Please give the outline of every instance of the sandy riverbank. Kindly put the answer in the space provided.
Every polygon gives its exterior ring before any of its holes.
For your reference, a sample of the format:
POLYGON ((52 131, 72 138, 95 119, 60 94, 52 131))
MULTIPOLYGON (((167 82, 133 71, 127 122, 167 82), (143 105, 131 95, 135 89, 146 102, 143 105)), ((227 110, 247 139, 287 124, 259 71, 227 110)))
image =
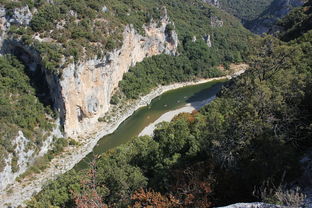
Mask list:
MULTIPOLYGON (((149 104, 153 99, 165 92, 186 86, 195 85, 216 80, 219 80, 232 77, 230 76, 216 78, 204 79, 192 82, 178 83, 166 86, 160 86, 147 95, 134 102, 131 106, 127 107, 123 114, 119 115, 110 123, 98 123, 94 128, 93 133, 89 133, 80 137, 80 146, 70 147, 66 149, 64 153, 56 157, 50 162, 49 167, 42 172, 23 179, 19 182, 17 181, 11 185, 4 191, 0 193, 0 207, 9 207, 7 206, 16 207, 21 205, 32 197, 32 195, 41 191, 43 185, 49 181, 55 179, 59 175, 64 173, 71 169, 82 159, 93 150, 93 148, 103 136, 113 133, 123 121, 134 113, 138 109, 149 104)), ((236 76, 244 72, 244 70, 240 70, 231 76, 236 76)))
POLYGON ((177 115, 181 113, 190 113, 194 111, 195 110, 197 110, 206 105, 212 101, 217 97, 215 96, 214 96, 210 98, 202 101, 197 102, 189 103, 182 107, 178 109, 171 111, 168 112, 159 117, 157 120, 143 129, 139 136, 143 136, 145 135, 152 136, 154 131, 159 123, 164 122, 169 122, 177 115))

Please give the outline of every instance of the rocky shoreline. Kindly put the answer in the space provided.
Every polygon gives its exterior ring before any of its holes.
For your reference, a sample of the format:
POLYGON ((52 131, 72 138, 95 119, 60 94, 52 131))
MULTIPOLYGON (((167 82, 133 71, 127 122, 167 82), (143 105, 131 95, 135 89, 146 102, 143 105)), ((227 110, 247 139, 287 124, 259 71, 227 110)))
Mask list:
POLYGON ((41 172, 23 179, 19 182, 17 181, 13 184, 7 187, 4 191, 0 192, 0 207, 16 207, 21 205, 23 206, 25 201, 29 200, 34 194, 39 192, 42 190, 42 186, 50 180, 56 179, 60 175, 70 170, 88 154, 92 151, 94 147, 100 139, 106 135, 113 133, 123 121, 133 114, 138 109, 147 105, 155 98, 168 91, 187 86, 195 85, 216 80, 228 79, 234 76, 238 76, 246 70, 243 69, 230 76, 226 76, 214 78, 204 79, 201 80, 174 84, 165 86, 160 86, 147 95, 137 100, 121 115, 117 115, 116 119, 109 124, 99 122, 94 128, 93 133, 86 135, 81 135, 79 138, 80 145, 78 146, 66 148, 63 154, 57 156, 50 162, 49 167, 41 172))

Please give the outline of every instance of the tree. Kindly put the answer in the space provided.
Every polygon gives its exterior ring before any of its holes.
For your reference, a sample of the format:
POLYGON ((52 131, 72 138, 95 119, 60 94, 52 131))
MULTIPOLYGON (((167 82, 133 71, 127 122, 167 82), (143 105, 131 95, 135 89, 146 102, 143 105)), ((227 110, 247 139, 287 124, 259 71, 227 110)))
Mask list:
POLYGON ((86 178, 84 178, 80 183, 81 185, 81 189, 80 193, 78 193, 74 192, 73 195, 76 208, 105 208, 109 207, 107 205, 103 203, 101 196, 97 193, 97 187, 98 185, 96 181, 96 176, 97 172, 96 171, 95 160, 90 163, 90 169, 88 170, 88 174, 86 178))
POLYGON ((140 208, 144 207, 149 208, 166 208, 170 207, 175 208, 182 207, 179 201, 180 200, 175 199, 175 197, 171 195, 167 196, 165 196, 159 193, 152 190, 146 191, 143 189, 141 189, 137 191, 131 196, 131 199, 133 204, 132 208, 140 208))

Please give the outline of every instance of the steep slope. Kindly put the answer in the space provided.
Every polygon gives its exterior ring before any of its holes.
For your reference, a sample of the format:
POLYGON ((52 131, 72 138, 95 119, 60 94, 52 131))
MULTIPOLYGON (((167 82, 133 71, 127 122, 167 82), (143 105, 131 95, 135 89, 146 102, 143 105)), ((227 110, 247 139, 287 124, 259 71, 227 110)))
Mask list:
POLYGON ((272 33, 279 29, 276 26, 277 21, 285 16, 294 8, 302 5, 304 1, 300 0, 276 0, 271 3, 269 7, 264 10, 257 18, 251 21, 246 23, 246 27, 250 29, 252 31, 257 34, 268 33, 272 33))
POLYGON ((108 110, 111 94, 126 71, 138 61, 142 61, 146 57, 164 52, 168 54, 176 54, 178 39, 174 30, 173 22, 175 23, 179 36, 182 41, 188 36, 198 38, 209 37, 208 45, 212 47, 212 51, 217 50, 221 52, 219 59, 226 58, 230 61, 242 60, 240 53, 247 45, 236 40, 242 38, 242 42, 246 41, 248 35, 238 23, 229 16, 217 10, 204 6, 199 0, 191 3, 177 1, 175 6, 168 2, 142 1, 134 1, 131 9, 125 2, 104 1, 80 1, 74 4, 67 1, 61 1, 50 4, 29 5, 22 7, 26 3, 21 2, 21 11, 13 9, 13 15, 9 14, 12 4, 5 5, 7 15, 5 16, 8 38, 4 41, 2 51, 12 53, 17 47, 21 49, 23 45, 30 45, 32 49, 24 48, 28 55, 35 54, 35 56, 28 58, 37 60, 35 64, 43 66, 51 92, 52 99, 64 126, 65 134, 70 137, 75 137, 84 132, 101 116, 108 110), (25 19, 32 16, 30 12, 31 7, 38 7, 38 12, 34 14, 32 19, 14 25, 15 16, 25 10, 25 19), (93 76, 101 74, 102 78, 99 82, 105 85, 90 84, 97 81, 93 78, 81 76, 87 68, 98 70, 93 72, 93 76), (172 33, 168 28, 171 23, 167 15, 167 10, 159 5, 166 6, 169 15, 172 19, 172 33), (78 93, 83 86, 92 90, 83 94, 78 93), (82 8, 90 9, 90 13, 86 17, 82 8), (202 20, 191 18, 200 15, 204 15, 202 20), (121 60, 130 55, 134 55, 126 60, 121 60), (100 90, 105 92, 100 95, 96 92, 100 90), (124 27, 132 22, 134 28, 130 26, 124 27), (244 36, 237 36, 241 30, 244 36), (75 91, 66 92, 67 88, 75 91), (110 73, 106 75, 102 71, 107 71, 110 73), (190 10, 183 10, 184 6, 190 10), (11 39, 18 39, 18 43, 11 39), (82 100, 75 100, 78 96, 82 100), (199 27, 195 25, 201 25, 206 27, 199 27), (141 35, 135 34, 137 30, 141 35), (191 15, 185 20, 186 15, 191 15), (104 34, 99 32, 105 30, 104 34), (222 42, 226 39, 226 44, 222 42), (73 80, 71 75, 75 75, 73 80), (70 98, 72 95, 75 99, 70 98))
POLYGON ((289 41, 299 37, 303 35, 305 33, 312 29, 312 1, 307 1, 301 8, 295 9, 287 16, 277 23, 279 27, 280 25, 281 29, 281 30, 279 34, 277 34, 280 38, 281 39, 285 41, 289 41))
MULTIPOLYGON (((41 25, 37 25, 37 18, 41 18, 40 10, 33 18, 28 5, 13 9, 12 15, 6 4, 5 15, 1 19, 3 23, 1 52, 15 54, 27 67, 29 71, 37 74, 42 83, 33 82, 43 88, 46 84, 48 88, 47 96, 52 100, 51 104, 59 117, 64 132, 67 137, 77 137, 82 135, 86 131, 90 131, 93 124, 97 123, 99 116, 108 111, 110 98, 111 94, 118 84, 125 72, 138 61, 142 61, 144 57, 155 55, 165 52, 174 54, 177 49, 177 39, 174 31, 170 37, 164 32, 169 21, 166 12, 159 22, 151 23, 145 26, 146 37, 138 34, 132 26, 126 26, 122 35, 123 39, 120 48, 108 53, 103 57, 94 57, 84 61, 81 56, 76 64, 65 58, 59 50, 54 51, 53 49, 60 48, 59 44, 51 40, 51 37, 44 37, 44 31, 38 41, 36 38, 38 34, 34 33, 32 38, 26 41, 24 37, 20 37, 17 33, 31 37, 25 30, 30 30, 28 23, 33 28, 36 24, 35 31, 40 31, 42 26, 45 30, 52 26, 41 25), (61 63, 60 56, 68 62, 61 63), (22 21, 15 21, 17 17, 22 21), (24 32, 16 32, 20 30, 24 30, 24 32), (47 50, 50 46, 51 51, 47 50), (51 53, 58 53, 54 55, 51 53)), ((39 141, 28 142, 31 138, 26 138, 20 133, 22 138, 30 145, 34 145, 28 149, 37 148, 36 152, 27 153, 28 148, 19 147, 21 154, 13 150, 14 158, 8 156, 8 160, 2 161, 4 167, 4 171, 1 175, 2 182, 0 188, 4 189, 8 184, 13 183, 15 178, 25 171, 29 163, 35 163, 34 158, 41 156, 54 146, 52 136, 45 140, 39 141), (13 164, 13 161, 18 161, 25 160, 22 164, 13 164), (20 165, 20 171, 13 175, 14 169, 19 168, 20 165), (26 154, 28 158, 18 157, 23 154, 26 154), (40 144, 45 143, 45 148, 40 144), (39 151, 44 148, 43 152, 39 151), (13 169, 13 173, 9 172, 13 169)), ((18 142, 20 135, 15 137, 13 135, 7 142, 13 145, 18 142)), ((44 12, 48 6, 55 10, 56 8, 50 5, 44 5, 38 8, 43 8, 44 12)), ((38 131, 44 131, 40 126, 38 131)), ((91 45, 90 41, 85 48, 91 45)), ((48 14, 41 16, 47 18, 48 14)), ((77 45, 81 39, 76 41, 77 45)))
MULTIPOLYGON (((241 76, 229 82, 216 99, 198 112, 182 114, 169 123, 162 123, 156 130, 153 137, 139 137, 130 142, 100 156, 87 171, 69 172, 51 183, 28 204, 29 208, 52 206, 67 207, 100 205, 112 207, 128 206, 133 207, 210 207, 245 201, 261 200, 269 203, 292 207, 302 207, 305 197, 296 186, 304 187, 311 185, 311 173, 307 174, 303 180, 296 180, 302 173, 302 166, 311 167, 311 158, 300 160, 312 146, 312 105, 311 101, 312 51, 312 31, 310 30, 298 37, 287 42, 283 42, 271 36, 254 39, 252 53, 249 59, 250 69, 241 76)), ((304 18, 295 21, 289 28, 297 27, 297 22, 303 22, 304 18)), ((310 11, 307 3, 303 11, 310 11)), ((249 207, 257 204, 245 204, 249 207)))
POLYGON ((43 104, 36 96, 35 88, 30 83, 30 79, 25 73, 26 70, 22 64, 15 58, 10 56, 0 57, 0 114, 1 116, 0 121, 1 125, 0 130, 0 161, 0 188, 4 187, 8 182, 26 170, 28 165, 27 162, 31 160, 33 156, 40 152, 44 152, 46 148, 45 142, 53 126, 53 122, 51 109, 43 104), (15 136, 16 139, 12 141, 15 136))
MULTIPOLYGON (((13 146, 18 143, 15 151, 7 150, 7 145, 1 144, 1 148, 11 152, 12 156, 5 154, 5 160, 0 161, 5 172, 1 172, 1 184, 0 189, 3 190, 25 171, 29 165, 33 164, 45 168, 52 156, 44 153, 59 152, 54 150, 54 145, 58 150, 63 141, 53 137, 66 137, 64 144, 69 143, 67 138, 72 137, 78 142, 82 139, 92 140, 88 133, 102 130, 97 128, 99 118, 103 117, 110 108, 110 100, 123 76, 131 68, 134 72, 136 63, 142 61, 147 57, 164 54, 169 63, 176 63, 183 58, 183 62, 175 73, 185 77, 184 79, 164 77, 162 84, 191 80, 202 77, 222 75, 216 67, 222 64, 226 65, 232 62, 239 62, 243 60, 248 50, 247 40, 251 35, 235 18, 198 0, 187 1, 151 0, 91 0, 64 0, 52 1, 23 0, 19 1, 0 1, 0 49, 1 55, 8 54, 15 56, 24 65, 28 72, 23 72, 33 79, 34 88, 40 90, 34 95, 45 105, 51 105, 55 115, 49 123, 57 123, 52 133, 52 128, 44 129, 37 125, 28 132, 24 128, 12 129, 14 133, 0 139, 13 146), (42 141, 39 137, 33 141, 30 135, 43 130, 47 134, 42 141), (15 162, 23 159, 23 166, 18 162, 19 172, 13 173, 15 162), (30 150, 34 152, 30 156, 26 153, 30 150), (17 155, 28 155, 26 159, 17 155), (29 143, 28 148, 24 148, 24 144, 29 143), (28 73, 37 75, 33 78, 28 73)), ((160 58, 155 61, 157 65, 161 66, 164 59, 160 58)), ((159 67, 161 72, 168 71, 168 67, 159 67)), ((10 132, 5 126, 4 133, 10 132)), ((21 105, 17 111, 23 110, 21 105)), ((155 83, 149 89, 156 87, 155 83)), ((37 167, 34 171, 41 171, 37 167)))
POLYGON ((257 34, 268 33, 275 25, 278 20, 288 14, 288 13, 292 8, 300 6, 303 4, 303 0, 259 0, 255 1, 241 0, 220 0, 220 7, 230 13, 239 18, 242 22, 246 28, 257 34))
POLYGON ((272 3, 275 0, 257 0, 253 1, 243 0, 231 0, 233 1, 227 0, 219 0, 222 9, 223 9, 232 14, 240 19, 241 19, 244 24, 255 19, 261 15, 272 3))

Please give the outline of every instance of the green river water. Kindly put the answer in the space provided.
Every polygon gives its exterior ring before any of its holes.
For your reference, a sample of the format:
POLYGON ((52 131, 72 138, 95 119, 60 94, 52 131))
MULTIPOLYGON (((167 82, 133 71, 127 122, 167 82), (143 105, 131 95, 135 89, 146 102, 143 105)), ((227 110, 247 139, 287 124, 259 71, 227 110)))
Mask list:
POLYGON ((169 91, 152 100, 150 105, 140 108, 124 121, 120 125, 112 134, 104 136, 105 137, 101 138, 90 154, 84 158, 81 162, 76 165, 75 169, 79 170, 80 169, 86 168, 88 163, 94 158, 94 155, 98 155, 103 153, 108 150, 130 141, 134 137, 138 136, 141 131, 147 126, 155 121, 163 114, 170 111, 183 107, 185 104, 205 100, 216 95, 220 90, 225 80, 218 80, 196 85, 184 87, 169 91))

